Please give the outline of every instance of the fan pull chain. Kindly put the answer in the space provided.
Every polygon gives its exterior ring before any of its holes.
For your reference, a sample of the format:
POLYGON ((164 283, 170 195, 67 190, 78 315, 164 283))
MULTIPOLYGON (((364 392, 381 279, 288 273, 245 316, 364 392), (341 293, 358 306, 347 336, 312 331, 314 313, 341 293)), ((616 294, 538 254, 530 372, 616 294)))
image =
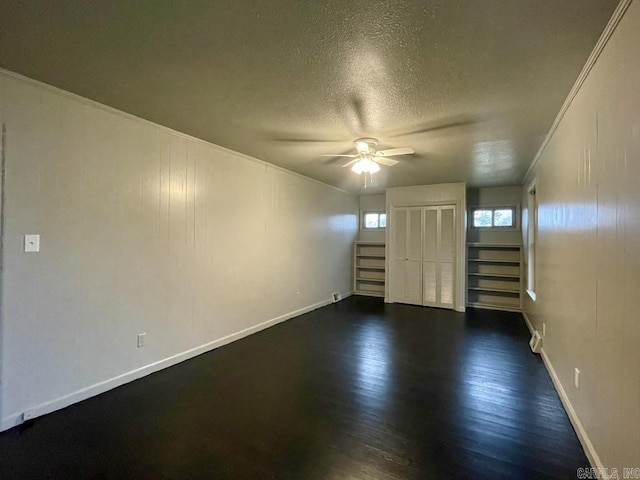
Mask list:
POLYGON ((364 172, 364 188, 367 188, 367 186, 372 184, 373 182, 373 174, 372 172, 364 172), (369 174, 369 181, 367 184, 367 173, 369 174))

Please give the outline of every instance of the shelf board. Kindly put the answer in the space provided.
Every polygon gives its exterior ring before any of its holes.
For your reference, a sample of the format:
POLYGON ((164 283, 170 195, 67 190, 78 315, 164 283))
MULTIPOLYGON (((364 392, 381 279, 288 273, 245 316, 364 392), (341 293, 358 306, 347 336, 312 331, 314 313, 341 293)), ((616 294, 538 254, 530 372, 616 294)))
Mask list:
POLYGON ((356 281, 364 281, 372 283, 383 283, 384 285, 385 279, 364 278, 360 277, 356 277, 356 281))
POLYGON ((518 274, 511 274, 491 273, 487 273, 469 272, 468 274, 469 276, 490 277, 507 278, 520 279, 520 275, 518 274))
POLYGON ((520 260, 515 260, 493 259, 494 260, 486 259, 468 259, 469 262, 486 263, 498 263, 511 264, 518 265, 520 264, 520 260))
POLYGON ((367 245, 380 246, 384 246, 385 244, 385 242, 367 241, 355 241, 354 243, 358 245, 367 245))
POLYGON ((521 248, 523 247, 519 244, 503 244, 489 243, 469 242, 466 246, 473 247, 492 248, 501 249, 501 248, 508 249, 512 249, 521 248))
POLYGON ((518 307, 512 307, 501 305, 477 302, 467 302, 467 306, 476 308, 496 310, 512 312, 519 312, 522 310, 518 307))
POLYGON ((507 293, 520 294, 520 290, 518 289, 511 289, 499 288, 487 287, 469 286, 468 289, 469 290, 477 291, 490 292, 507 293))
POLYGON ((361 257, 378 258, 384 258, 387 256, 384 254, 365 254, 359 253, 355 255, 357 256, 355 257, 361 257))
POLYGON ((384 297, 384 293, 380 292, 380 293, 375 292, 363 291, 354 290, 356 291, 352 292, 356 295, 366 296, 377 297, 384 297))
POLYGON ((356 265, 357 270, 358 269, 377 270, 384 271, 385 269, 385 267, 371 266, 366 266, 356 265))

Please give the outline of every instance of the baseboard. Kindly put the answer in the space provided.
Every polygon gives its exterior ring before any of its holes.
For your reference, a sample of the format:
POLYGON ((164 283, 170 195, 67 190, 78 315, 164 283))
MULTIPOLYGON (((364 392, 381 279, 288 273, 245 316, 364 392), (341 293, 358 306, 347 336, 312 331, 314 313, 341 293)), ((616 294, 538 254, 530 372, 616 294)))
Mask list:
POLYGON ((541 356, 544 364, 547 369, 566 412, 575 431, 586 455, 592 467, 596 469, 600 472, 606 471, 595 449, 579 419, 549 359, 543 347, 541 350, 541 356))
MULTIPOLYGON (((23 423, 25 417, 30 419, 38 417, 69 406, 117 387, 169 367, 194 357, 225 345, 290 319, 328 305, 332 303, 332 299, 328 299, 279 316, 264 322, 223 337, 178 354, 81 389, 41 404, 31 407, 24 411, 11 414, 3 418, 0 422, 0 431, 7 430, 23 423)), ((352 296, 352 291, 343 295, 343 299, 352 296)))
POLYGON ((525 311, 523 310, 522 309, 522 314, 526 324, 528 328, 531 335, 533 335, 535 331, 532 324, 525 311))

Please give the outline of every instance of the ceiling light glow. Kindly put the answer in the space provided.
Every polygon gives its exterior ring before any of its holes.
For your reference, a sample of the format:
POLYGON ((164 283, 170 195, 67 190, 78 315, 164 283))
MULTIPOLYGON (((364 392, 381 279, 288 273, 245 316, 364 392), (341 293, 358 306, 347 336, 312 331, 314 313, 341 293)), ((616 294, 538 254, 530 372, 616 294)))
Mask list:
POLYGON ((369 155, 363 155, 361 159, 352 166, 351 170, 358 174, 364 173, 368 173, 372 174, 378 172, 380 168, 377 163, 373 161, 372 157, 369 155))

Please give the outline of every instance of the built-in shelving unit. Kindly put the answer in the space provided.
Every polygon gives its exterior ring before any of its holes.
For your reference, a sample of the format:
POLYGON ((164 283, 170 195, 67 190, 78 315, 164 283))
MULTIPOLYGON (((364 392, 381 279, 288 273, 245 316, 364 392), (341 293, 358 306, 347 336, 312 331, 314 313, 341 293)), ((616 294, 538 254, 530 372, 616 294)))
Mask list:
POLYGON ((521 311, 522 283, 521 279, 522 271, 522 245, 509 244, 468 243, 467 248, 467 305, 473 307, 511 311, 521 311))
POLYGON ((384 297, 385 287, 385 242, 371 242, 357 241, 354 245, 354 294, 384 297))

